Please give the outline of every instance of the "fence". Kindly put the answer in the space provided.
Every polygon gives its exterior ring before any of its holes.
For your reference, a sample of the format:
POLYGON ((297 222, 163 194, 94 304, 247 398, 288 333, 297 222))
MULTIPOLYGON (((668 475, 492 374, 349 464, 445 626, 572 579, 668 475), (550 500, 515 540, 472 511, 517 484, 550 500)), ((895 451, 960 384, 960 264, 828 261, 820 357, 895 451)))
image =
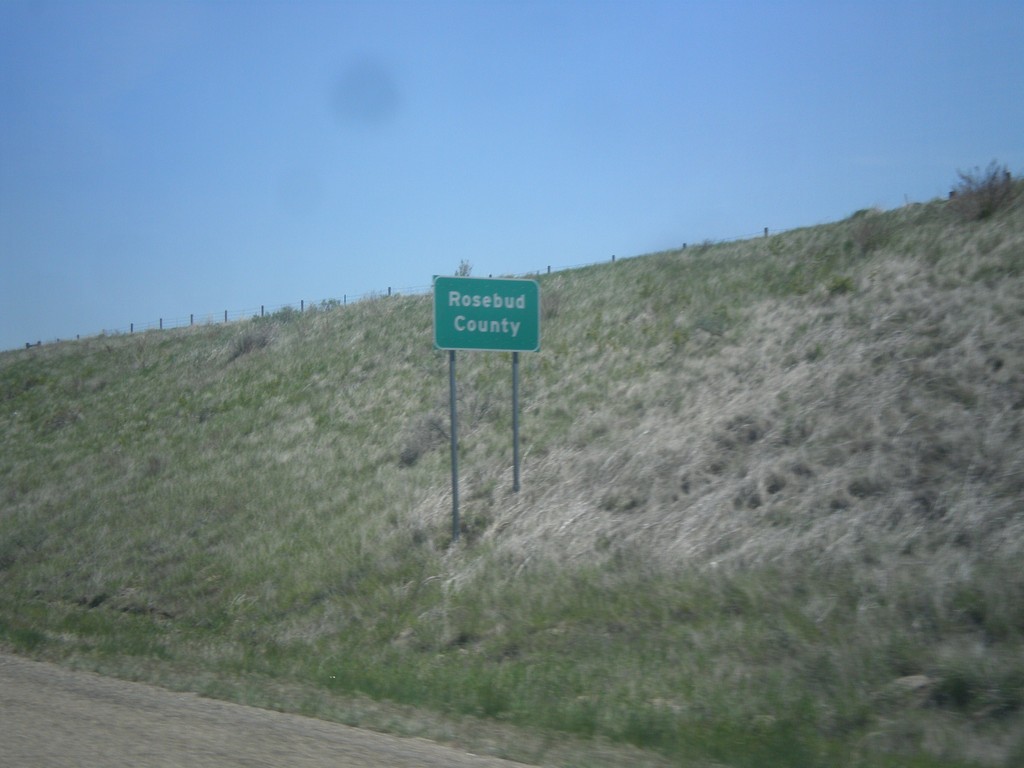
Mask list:
MULTIPOLYGON (((342 299, 327 299, 317 302, 302 300, 295 302, 273 305, 262 305, 258 307, 209 313, 191 314, 187 317, 163 318, 145 323, 131 323, 127 329, 104 330, 102 334, 111 335, 131 334, 155 330, 167 330, 191 326, 220 324, 267 316, 280 311, 291 310, 303 313, 307 311, 341 306, 383 296, 392 296, 392 289, 388 288, 386 293, 371 293, 354 296, 343 295, 342 299)), ((402 289, 403 294, 417 294, 430 290, 428 286, 402 289)))
MULTIPOLYGON (((417 295, 429 292, 433 286, 418 286, 394 290, 390 286, 383 292, 373 292, 356 295, 343 295, 342 299, 325 299, 318 302, 303 301, 272 305, 263 305, 246 309, 228 310, 198 314, 192 313, 187 317, 163 318, 143 323, 131 322, 127 328, 107 329, 93 335, 125 335, 157 330, 169 330, 178 328, 226 323, 261 317, 289 309, 303 313, 310 310, 332 308, 393 295, 417 295)), ((704 246, 740 241, 771 234, 779 234, 790 230, 770 230, 765 226, 762 232, 742 235, 716 240, 704 240, 699 245, 704 246)), ((511 276, 524 277, 583 268, 607 262, 595 261, 586 263, 567 265, 552 269, 551 265, 543 269, 511 276)), ((42 342, 26 343, 26 348, 40 346, 42 342)), ((683 251, 689 247, 689 243, 682 243, 683 251)), ((611 262, 615 261, 617 256, 611 255, 611 262)), ((54 339, 53 344, 62 340, 54 339)))
MULTIPOLYGON (((343 295, 342 299, 326 299, 319 302, 303 300, 295 302, 232 310, 191 314, 187 317, 163 317, 156 320, 142 323, 131 322, 126 328, 105 329, 94 335, 107 336, 128 335, 158 330, 166 330, 205 325, 223 324, 267 316, 288 309, 302 313, 309 311, 344 306, 366 300, 399 294, 388 287, 386 293, 374 292, 358 295, 343 295)), ((401 289, 401 293, 414 295, 430 291, 430 285, 401 289)), ((26 343, 26 348, 41 346, 43 342, 26 343)), ((57 338, 48 343, 59 343, 62 339, 57 338)), ((76 340, 80 339, 82 335, 76 335, 76 340)))

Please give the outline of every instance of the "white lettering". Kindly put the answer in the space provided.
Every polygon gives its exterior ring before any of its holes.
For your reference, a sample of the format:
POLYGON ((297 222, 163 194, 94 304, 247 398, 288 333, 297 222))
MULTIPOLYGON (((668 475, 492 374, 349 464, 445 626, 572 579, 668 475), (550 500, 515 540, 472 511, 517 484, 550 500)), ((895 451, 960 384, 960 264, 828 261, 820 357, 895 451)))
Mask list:
POLYGON ((522 323, 504 318, 500 320, 482 320, 468 319, 463 315, 457 315, 454 319, 453 324, 456 331, 463 332, 510 334, 512 338, 516 338, 522 323))
POLYGON ((485 296, 465 294, 452 289, 449 293, 449 306, 504 309, 526 309, 526 298, 524 293, 517 296, 503 296, 496 294, 485 296))
POLYGON ((485 319, 473 317, 473 309, 488 310, 484 314, 492 315, 527 309, 527 299, 525 293, 514 295, 502 295, 496 292, 483 295, 463 292, 459 290, 449 290, 447 301, 449 307, 471 309, 470 314, 457 314, 452 321, 454 329, 458 333, 503 335, 507 338, 517 339, 523 322, 504 317, 493 319, 489 318, 485 319))

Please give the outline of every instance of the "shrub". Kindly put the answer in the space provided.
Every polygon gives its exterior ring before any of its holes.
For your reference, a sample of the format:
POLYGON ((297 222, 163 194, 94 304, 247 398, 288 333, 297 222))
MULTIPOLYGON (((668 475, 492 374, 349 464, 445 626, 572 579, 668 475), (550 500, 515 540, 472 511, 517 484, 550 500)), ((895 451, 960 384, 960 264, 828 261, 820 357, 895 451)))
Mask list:
POLYGON ((852 216, 851 237, 860 254, 865 255, 884 245, 889 236, 889 221, 878 209, 859 211, 852 216))
POLYGON ((852 278, 848 276, 834 276, 829 282, 827 287, 829 294, 833 296, 846 294, 851 292, 855 289, 855 284, 852 278))
POLYGON ((292 322, 298 320, 303 315, 300 311, 290 306, 285 306, 271 315, 259 319, 280 323, 292 322))
POLYGON ((269 345, 272 339, 270 331, 266 326, 260 326, 255 328, 249 329, 236 338, 233 343, 229 355, 228 362, 232 362, 237 359, 256 350, 262 349, 269 345))
POLYGON ((448 439, 448 431, 443 414, 439 412, 432 412, 422 416, 413 423, 407 431, 399 456, 399 466, 408 467, 413 466, 422 456, 431 450, 445 443, 448 439))
POLYGON ((1007 168, 993 160, 983 173, 978 167, 972 172, 957 171, 960 182, 950 193, 950 205, 955 214, 963 221, 975 221, 988 218, 1007 204, 1012 196, 1012 176, 1007 168))

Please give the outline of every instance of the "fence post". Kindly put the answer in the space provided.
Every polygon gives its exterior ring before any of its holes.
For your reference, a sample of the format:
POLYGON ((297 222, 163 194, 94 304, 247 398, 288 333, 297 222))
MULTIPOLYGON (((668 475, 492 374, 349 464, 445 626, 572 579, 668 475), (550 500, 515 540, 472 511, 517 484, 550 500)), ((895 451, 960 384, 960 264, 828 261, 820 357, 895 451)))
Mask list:
POLYGON ((134 332, 134 323, 130 323, 130 334, 133 334, 134 332))
POLYGON ((224 323, 227 323, 228 321, 228 310, 225 310, 224 313, 224 323))
POLYGON ((301 300, 300 301, 300 313, 304 313, 304 299, 303 299, 301 300))
POLYGON ((163 330, 163 320, 161 317, 159 320, 159 330, 163 330))
POLYGON ((390 297, 392 294, 392 290, 390 286, 389 285, 387 295, 390 297))
POLYGON ((266 316, 264 314, 264 305, 261 305, 261 312, 260 316, 262 317, 266 316))
POLYGON ((547 274, 549 274, 551 273, 551 269, 550 264, 547 268, 547 274))
POLYGON ((767 238, 769 233, 769 231, 768 227, 764 227, 764 237, 767 238))

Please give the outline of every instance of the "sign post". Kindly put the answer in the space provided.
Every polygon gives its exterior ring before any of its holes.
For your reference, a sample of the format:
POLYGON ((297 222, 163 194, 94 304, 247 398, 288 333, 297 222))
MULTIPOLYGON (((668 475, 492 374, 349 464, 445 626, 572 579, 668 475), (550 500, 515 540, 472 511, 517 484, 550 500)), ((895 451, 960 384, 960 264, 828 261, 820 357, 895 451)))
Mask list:
POLYGON ((451 465, 452 489, 452 540, 457 542, 459 535, 459 500, 458 477, 458 427, 456 401, 456 350, 449 350, 450 417, 451 465))
POLYGON ((519 430, 518 405, 519 351, 512 351, 512 416, 513 438, 513 491, 518 492, 520 488, 519 430))
POLYGON ((434 339, 436 348, 449 350, 449 382, 450 386, 453 542, 459 539, 457 422, 455 366, 457 350, 512 351, 513 491, 520 491, 519 425, 518 410, 519 351, 540 351, 540 313, 539 286, 536 281, 520 279, 491 279, 437 276, 434 280, 434 339))

